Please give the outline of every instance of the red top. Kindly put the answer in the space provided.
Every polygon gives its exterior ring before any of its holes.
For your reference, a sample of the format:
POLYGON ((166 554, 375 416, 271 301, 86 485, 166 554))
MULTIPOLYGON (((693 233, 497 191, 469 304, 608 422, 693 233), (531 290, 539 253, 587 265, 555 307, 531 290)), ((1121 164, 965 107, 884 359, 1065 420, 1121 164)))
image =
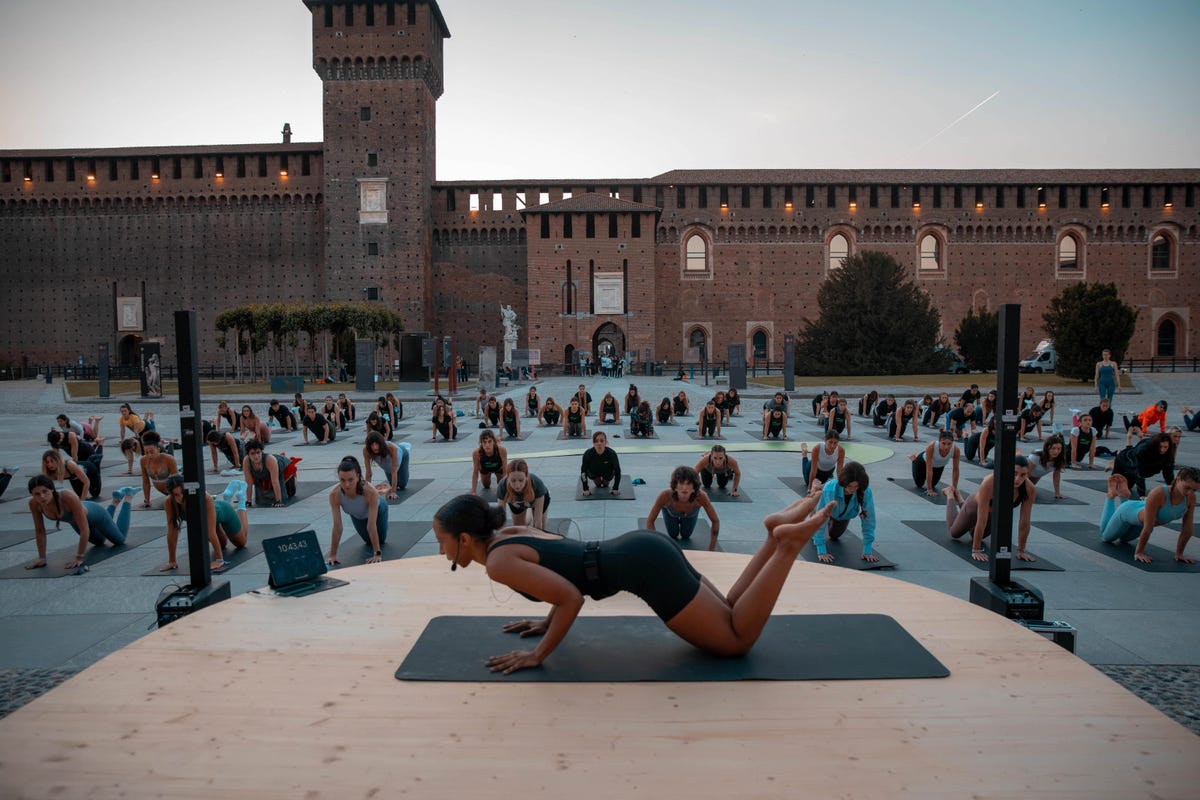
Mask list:
POLYGON ((1157 421, 1160 426, 1160 430, 1165 432, 1166 424, 1166 412, 1159 409, 1158 405, 1154 404, 1146 409, 1137 416, 1143 432, 1147 432, 1151 426, 1157 421))

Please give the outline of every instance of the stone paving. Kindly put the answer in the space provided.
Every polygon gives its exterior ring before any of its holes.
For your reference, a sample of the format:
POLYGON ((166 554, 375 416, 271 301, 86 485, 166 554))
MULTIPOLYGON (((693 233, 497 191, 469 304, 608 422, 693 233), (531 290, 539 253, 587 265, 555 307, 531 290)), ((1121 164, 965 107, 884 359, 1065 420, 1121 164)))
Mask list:
MULTIPOLYGON (((1200 625, 1200 573, 1151 574, 1038 529, 1039 521, 1097 522, 1103 494, 1072 482, 1104 475, 1067 473, 1062 490, 1078 504, 1036 505, 1029 550, 1065 568, 1063 572, 1024 572, 1019 575, 1046 593, 1046 618, 1068 621, 1079 630, 1075 654, 1200 734, 1200 625)), ((136 509, 132 528, 153 529, 156 539, 98 564, 80 577, 2 579, 0 587, 0 716, 110 653, 148 633, 158 593, 188 576, 142 576, 165 561, 163 511, 136 509)), ((132 396, 65 402, 62 387, 27 381, 0 384, 0 400, 7 413, 0 420, 0 463, 21 467, 0 504, 0 535, 31 537, 0 549, 0 570, 30 561, 37 555, 23 486, 35 469, 54 415, 64 411, 76 419, 103 412, 102 433, 112 437, 102 471, 105 491, 133 483, 115 446, 117 406, 126 399, 138 410, 155 410, 160 431, 171 437, 179 432, 177 405, 172 401, 148 402, 132 396)), ((572 519, 571 534, 589 538, 611 537, 637 526, 675 465, 695 463, 708 444, 688 438, 683 426, 659 427, 659 440, 631 443, 623 428, 603 427, 621 458, 625 479, 644 478, 633 502, 578 502, 572 494, 583 443, 558 441, 551 430, 535 428, 527 441, 506 443, 510 457, 525 457, 553 495, 550 517, 572 519)), ((930 442, 932 431, 921 429, 922 443, 892 443, 857 418, 851 454, 868 464, 879 518, 877 549, 897 564, 897 569, 878 573, 881 579, 904 580, 966 599, 970 577, 985 574, 902 523, 943 520, 943 509, 908 490, 910 453, 930 442)), ((763 515, 797 497, 778 477, 801 474, 796 444, 821 438, 806 412, 813 389, 795 391, 789 444, 758 442, 748 434, 762 402, 774 389, 753 385, 744 393, 743 413, 722 442, 741 463, 750 503, 718 503, 724 549, 742 553, 754 548, 763 515)), ((427 387, 405 385, 400 392, 409 425, 396 432, 413 444, 412 476, 434 481, 389 511, 392 521, 428 521, 438 506, 469 487, 477 419, 463 418, 458 443, 429 444, 427 387)), ((1159 398, 1170 401, 1170 421, 1178 424, 1180 406, 1200 400, 1200 375, 1136 374, 1137 390, 1117 396, 1117 411, 1138 411, 1159 398)), ((334 485, 336 464, 344 454, 361 454, 361 431, 352 430, 327 447, 299 446, 299 435, 274 442, 269 449, 303 456, 299 480, 334 485)), ((635 375, 624 379, 590 377, 585 381, 596 401, 608 390, 621 399, 632 381, 651 402, 686 389, 694 408, 718 386, 635 375)), ((251 509, 251 525, 311 527, 326 544, 331 524, 324 490, 285 509, 251 509)), ((984 383, 995 376, 931 376, 928 386, 877 386, 902 398, 944 388, 957 394, 972 380, 984 383)), ((224 574, 235 594, 265 585, 268 574, 261 554, 224 574)), ((577 377, 550 378, 538 384, 539 393, 562 402, 580 381, 577 377)), ((1061 421, 1067 408, 1094 405, 1086 384, 1077 392, 1057 390, 1061 421)), ((1185 433, 1178 464, 1200 464, 1200 437, 1185 433)), ((964 466, 960 484, 970 492, 985 474, 979 467, 964 466)), ((405 557, 435 556, 437 544, 428 534, 405 557)), ((77 541, 72 531, 50 532, 50 552, 77 541)), ((205 398, 203 413, 211 415, 219 398, 240 406, 242 397, 205 398)), ((1152 542, 1172 548, 1175 534, 1159 529, 1152 542)), ((458 405, 471 413, 474 390, 459 393, 458 405)), ((520 400, 528 387, 515 385, 500 395, 520 400)), ((258 395, 243 400, 260 410, 268 399, 258 395)), ((305 396, 321 398, 320 386, 310 386, 305 396)), ((205 477, 218 489, 225 481, 214 475, 205 477)), ((856 399, 862 389, 845 386, 845 392, 856 399)), ((373 395, 355 394, 361 408, 373 395)), ((1188 555, 1200 557, 1200 546, 1192 543, 1188 555)))

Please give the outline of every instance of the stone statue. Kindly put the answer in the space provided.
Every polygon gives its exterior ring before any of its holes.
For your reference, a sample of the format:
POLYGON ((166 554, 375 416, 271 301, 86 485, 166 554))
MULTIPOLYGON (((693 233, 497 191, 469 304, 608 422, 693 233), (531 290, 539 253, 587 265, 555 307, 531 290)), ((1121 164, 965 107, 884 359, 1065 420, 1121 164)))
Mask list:
POLYGON ((519 327, 516 323, 516 313, 511 306, 500 305, 500 308, 503 326, 504 326, 504 339, 516 339, 519 327))

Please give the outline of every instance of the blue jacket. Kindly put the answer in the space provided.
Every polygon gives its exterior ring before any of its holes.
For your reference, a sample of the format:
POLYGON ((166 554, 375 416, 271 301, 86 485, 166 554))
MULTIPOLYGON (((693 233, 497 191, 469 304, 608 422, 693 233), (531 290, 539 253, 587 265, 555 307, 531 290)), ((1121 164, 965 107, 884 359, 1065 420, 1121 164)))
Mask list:
MULTIPOLYGON (((863 555, 871 554, 875 536, 876 518, 872 491, 869 486, 863 493, 863 503, 861 508, 856 494, 852 494, 847 498, 843 489, 835 479, 830 479, 824 486, 818 508, 822 508, 832 502, 836 503, 831 519, 838 520, 851 520, 860 514, 865 506, 866 515, 862 519, 863 555)), ((820 527, 812 539, 818 554, 826 554, 826 524, 820 527)))

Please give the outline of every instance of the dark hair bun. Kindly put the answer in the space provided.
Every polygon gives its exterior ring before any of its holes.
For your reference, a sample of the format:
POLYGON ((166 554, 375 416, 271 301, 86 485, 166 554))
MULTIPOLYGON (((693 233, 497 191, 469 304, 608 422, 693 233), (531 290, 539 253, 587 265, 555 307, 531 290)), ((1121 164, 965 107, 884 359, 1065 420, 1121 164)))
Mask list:
POLYGON ((494 531, 504 526, 507 519, 507 514, 503 505, 489 505, 488 510, 487 520, 490 531, 494 531))

